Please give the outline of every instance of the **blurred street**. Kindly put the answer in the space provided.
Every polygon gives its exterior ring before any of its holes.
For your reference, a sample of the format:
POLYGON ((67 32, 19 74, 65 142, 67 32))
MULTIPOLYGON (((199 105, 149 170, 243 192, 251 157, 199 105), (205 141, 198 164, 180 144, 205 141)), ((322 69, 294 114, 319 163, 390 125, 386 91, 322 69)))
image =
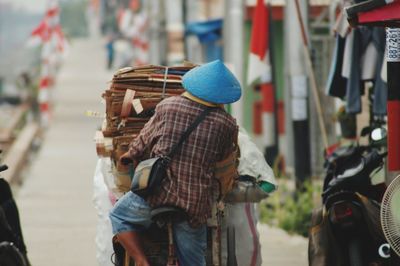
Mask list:
POLYGON ((307 239, 297 235, 293 236, 290 235, 283 230, 277 228, 273 228, 265 224, 259 224, 258 227, 261 239, 261 245, 263 261, 262 266, 308 266, 307 253, 308 243, 307 239))
POLYGON ((93 187, 93 175, 97 158, 93 139, 94 133, 101 120, 84 116, 86 110, 104 110, 99 100, 107 82, 111 77, 111 73, 105 72, 105 63, 101 39, 74 40, 69 55, 57 80, 57 86, 54 92, 55 100, 55 108, 50 128, 46 133, 45 140, 38 154, 34 160, 30 171, 25 177, 25 181, 17 197, 26 244, 28 248, 28 254, 33 266, 67 266, 96 265, 95 247, 96 213, 92 203, 93 187))
MULTIPOLYGON (((388 211, 389 217, 378 217, 392 202, 381 198, 387 186, 400 172, 400 78, 400 1, 363 0, 350 2, 343 0, 170 0, 0 0, 0 157, 0 266, 10 266, 9 257, 20 251, 19 259, 29 258, 32 266, 114 266, 112 232, 109 214, 112 207, 134 184, 143 182, 131 182, 133 167, 123 167, 120 159, 128 150, 133 137, 141 133, 150 137, 149 145, 129 153, 137 162, 141 153, 158 155, 157 145, 165 140, 158 135, 143 133, 143 125, 162 112, 155 112, 156 106, 167 97, 183 94, 198 103, 221 103, 235 120, 241 131, 234 146, 241 152, 217 162, 204 151, 209 147, 216 148, 210 155, 228 154, 223 141, 235 140, 233 126, 207 139, 214 144, 199 145, 202 133, 183 144, 178 170, 169 169, 170 184, 177 184, 178 193, 166 192, 170 204, 179 206, 191 215, 193 206, 199 214, 206 209, 203 188, 204 173, 214 171, 221 192, 228 190, 237 171, 240 177, 225 202, 247 202, 230 206, 221 224, 229 229, 235 227, 237 266, 302 266, 318 264, 320 259, 338 258, 344 265, 357 260, 363 265, 375 265, 380 258, 372 252, 384 236, 379 232, 397 227, 384 224, 397 214, 388 211), (347 231, 331 233, 327 217, 340 224, 359 217, 357 198, 367 207, 368 200, 382 201, 382 205, 373 204, 373 211, 362 212, 363 221, 373 220, 374 228, 354 222, 355 234, 345 240, 347 231), (309 259, 307 234, 315 231, 323 241, 311 241, 309 259), (312 211, 322 205, 329 215, 312 211), (197 167, 201 170, 198 177, 192 174, 197 167)), ((221 261, 225 261, 226 246, 232 247, 233 235, 221 230, 221 261)), ((178 118, 168 122, 163 115, 162 124, 179 132, 182 126, 178 118)), ((160 250, 152 244, 148 250, 160 250)))
MULTIPOLYGON (((22 226, 29 256, 33 266, 52 266, 97 265, 95 250, 96 212, 92 203, 93 185, 93 175, 97 158, 93 138, 96 128, 101 124, 101 119, 89 118, 84 115, 85 110, 104 111, 100 96, 113 74, 105 70, 105 53, 102 40, 98 39, 74 40, 71 47, 70 53, 59 75, 55 92, 55 112, 44 142, 25 179, 23 186, 19 192, 17 198, 20 210, 22 226)), ((291 237, 281 230, 272 228, 262 225, 260 229, 264 265, 295 266, 307 265, 307 241, 300 237, 291 237)))

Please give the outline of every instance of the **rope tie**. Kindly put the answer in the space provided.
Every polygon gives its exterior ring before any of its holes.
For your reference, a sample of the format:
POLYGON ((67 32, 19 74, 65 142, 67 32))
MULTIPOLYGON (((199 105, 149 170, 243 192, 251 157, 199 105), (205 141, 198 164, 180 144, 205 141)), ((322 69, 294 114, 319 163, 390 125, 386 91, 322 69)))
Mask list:
POLYGON ((165 97, 165 93, 167 80, 168 71, 169 69, 170 68, 166 67, 164 75, 164 80, 162 94, 162 99, 166 98, 165 97))

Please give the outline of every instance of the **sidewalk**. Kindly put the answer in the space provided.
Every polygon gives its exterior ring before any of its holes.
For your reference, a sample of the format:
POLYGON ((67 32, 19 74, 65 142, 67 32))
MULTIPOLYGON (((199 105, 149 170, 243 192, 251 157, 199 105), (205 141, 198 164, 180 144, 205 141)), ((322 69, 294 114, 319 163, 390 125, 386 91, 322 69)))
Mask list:
POLYGON ((93 175, 97 158, 93 139, 96 128, 101 124, 101 119, 85 117, 85 110, 104 111, 104 107, 101 103, 101 94, 107 86, 106 82, 110 79, 112 74, 105 71, 105 53, 102 40, 86 39, 88 40, 74 40, 68 57, 62 68, 57 81, 57 87, 55 91, 55 110, 53 119, 50 127, 46 134, 44 142, 27 175, 23 186, 17 196, 17 202, 19 206, 22 226, 29 257, 33 266, 87 266, 96 265, 95 246, 94 240, 96 227, 96 213, 92 205, 93 183, 93 175))
MULTIPOLYGON (((94 241, 97 221, 96 214, 92 201, 93 187, 93 175, 97 158, 93 139, 96 128, 101 124, 101 120, 94 118, 89 118, 84 115, 86 110, 103 111, 105 107, 100 103, 102 93, 107 86, 106 82, 112 77, 112 73, 105 71, 105 53, 102 41, 98 39, 74 40, 69 56, 62 69, 57 82, 56 95, 56 108, 51 126, 46 134, 45 140, 27 175, 23 186, 17 196, 23 231, 28 250, 28 254, 33 266, 97 266, 95 245, 94 241)), ((271 228, 265 225, 259 225, 261 239, 264 265, 283 266, 307 266, 307 242, 304 238, 289 236, 280 229, 271 228)))
POLYGON ((308 264, 307 256, 308 246, 308 240, 300 236, 294 236, 288 235, 283 229, 273 228, 264 224, 259 224, 258 228, 260 236, 263 261, 262 266, 307 266, 308 264))

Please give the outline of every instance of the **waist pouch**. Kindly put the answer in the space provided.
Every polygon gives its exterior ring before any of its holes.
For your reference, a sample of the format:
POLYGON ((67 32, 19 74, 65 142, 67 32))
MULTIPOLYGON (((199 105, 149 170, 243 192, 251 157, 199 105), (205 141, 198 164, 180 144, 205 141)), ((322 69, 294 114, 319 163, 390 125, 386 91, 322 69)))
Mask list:
POLYGON ((147 197, 148 195, 152 193, 154 189, 160 187, 162 181, 166 175, 166 169, 168 166, 168 160, 162 157, 157 157, 155 158, 148 159, 139 163, 136 168, 132 181, 131 191, 136 194, 143 198, 147 197))

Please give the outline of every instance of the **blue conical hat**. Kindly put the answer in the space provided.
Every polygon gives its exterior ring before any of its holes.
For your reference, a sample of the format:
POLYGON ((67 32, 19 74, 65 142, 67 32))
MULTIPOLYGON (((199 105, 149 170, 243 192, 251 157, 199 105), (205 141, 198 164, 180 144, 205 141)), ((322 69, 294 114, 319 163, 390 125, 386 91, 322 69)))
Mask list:
POLYGON ((232 103, 240 99, 241 95, 241 88, 240 84, 233 74, 219 59, 215 61, 211 62, 195 68, 186 73, 183 77, 183 87, 190 93, 199 98, 208 102, 219 104, 225 104, 232 103))

